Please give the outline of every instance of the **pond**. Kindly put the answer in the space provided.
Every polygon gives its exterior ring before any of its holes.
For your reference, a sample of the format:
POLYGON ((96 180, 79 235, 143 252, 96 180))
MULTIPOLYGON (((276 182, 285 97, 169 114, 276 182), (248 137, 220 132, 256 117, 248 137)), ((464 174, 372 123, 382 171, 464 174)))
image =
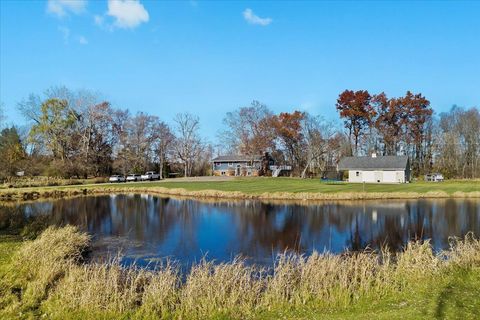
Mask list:
POLYGON ((40 222, 46 224, 57 225, 74 224, 93 236, 93 258, 99 260, 110 259, 120 252, 122 264, 135 263, 142 266, 151 265, 167 257, 180 262, 182 266, 187 266, 205 257, 220 262, 230 261, 240 254, 249 262, 264 265, 271 265, 277 253, 288 251, 309 255, 313 250, 339 253, 348 250, 378 249, 381 245, 400 251, 407 241, 414 239, 429 239, 436 250, 448 248, 448 239, 452 236, 462 236, 471 231, 480 236, 480 199, 392 200, 373 201, 311 202, 292 203, 249 201, 202 201, 166 198, 156 196, 128 194, 84 197, 18 204, 0 204, 0 229, 9 226, 40 222))

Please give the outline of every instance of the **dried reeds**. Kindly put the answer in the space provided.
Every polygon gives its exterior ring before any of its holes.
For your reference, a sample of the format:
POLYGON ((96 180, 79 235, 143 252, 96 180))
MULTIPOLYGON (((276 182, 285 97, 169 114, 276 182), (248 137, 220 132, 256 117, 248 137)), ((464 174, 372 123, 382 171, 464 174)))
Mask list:
POLYGON ((84 264, 82 256, 90 238, 73 227, 47 229, 37 240, 25 243, 15 257, 9 281, 11 288, 22 288, 17 304, 6 307, 20 310, 35 309, 51 318, 62 318, 67 314, 96 315, 110 315, 114 317, 152 319, 199 319, 225 317, 239 319, 254 318, 258 313, 281 309, 292 309, 313 306, 319 310, 329 310, 348 307, 358 302, 378 299, 389 295, 406 293, 422 283, 432 281, 438 274, 447 272, 453 267, 480 268, 480 242, 470 234, 463 239, 452 239, 450 250, 435 254, 428 241, 409 243, 401 253, 393 254, 387 251, 375 252, 350 252, 340 255, 314 253, 308 257, 286 253, 279 255, 272 269, 267 270, 247 264, 239 258, 229 263, 217 264, 203 260, 192 268, 184 278, 175 264, 167 263, 153 271, 131 267, 122 267, 116 259, 106 264, 84 264))

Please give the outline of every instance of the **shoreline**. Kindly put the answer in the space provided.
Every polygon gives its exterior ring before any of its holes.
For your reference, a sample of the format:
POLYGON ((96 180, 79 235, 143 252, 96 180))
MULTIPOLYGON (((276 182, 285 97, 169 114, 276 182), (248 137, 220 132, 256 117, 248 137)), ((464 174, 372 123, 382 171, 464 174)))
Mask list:
POLYGON ((196 191, 188 190, 181 188, 149 187, 102 187, 85 188, 77 187, 62 187, 36 190, 26 189, 13 189, 0 190, 0 202, 20 201, 27 201, 45 199, 56 199, 77 196, 99 195, 106 194, 121 194, 132 193, 165 196, 175 196, 193 199, 214 199, 237 200, 283 200, 306 201, 343 200, 362 200, 417 199, 443 199, 453 198, 457 199, 480 198, 480 191, 473 191, 469 192, 457 191, 450 194, 444 191, 431 191, 423 193, 415 192, 332 192, 328 193, 302 192, 267 192, 256 194, 250 194, 238 191, 222 191, 209 189, 196 191))

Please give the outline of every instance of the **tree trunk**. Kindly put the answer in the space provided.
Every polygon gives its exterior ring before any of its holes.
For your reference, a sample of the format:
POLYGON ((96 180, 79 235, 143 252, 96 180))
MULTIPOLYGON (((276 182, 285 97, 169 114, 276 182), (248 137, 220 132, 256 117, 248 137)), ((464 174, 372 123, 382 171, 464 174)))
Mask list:
POLYGON ((306 172, 311 163, 312 163, 313 159, 314 158, 310 159, 309 158, 309 162, 308 160, 307 163, 301 174, 301 178, 304 179, 306 178, 306 172))
POLYGON ((159 179, 162 180, 163 180, 163 171, 164 163, 164 159, 163 155, 160 155, 159 158, 159 179))

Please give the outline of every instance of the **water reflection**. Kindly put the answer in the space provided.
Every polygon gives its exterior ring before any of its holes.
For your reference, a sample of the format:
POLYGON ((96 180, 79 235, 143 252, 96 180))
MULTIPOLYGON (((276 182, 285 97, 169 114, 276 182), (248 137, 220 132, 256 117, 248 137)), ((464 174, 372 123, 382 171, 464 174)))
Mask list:
POLYGON ((185 264, 200 260, 203 256, 220 261, 228 261, 240 254, 256 263, 270 264, 276 253, 288 250, 309 254, 314 250, 321 251, 327 250, 337 253, 346 250, 360 250, 367 247, 376 248, 384 245, 399 251, 408 240, 430 238, 436 249, 447 248, 449 236, 461 236, 470 231, 480 236, 480 201, 471 199, 370 201, 333 202, 293 204, 289 203, 266 203, 257 201, 205 202, 156 197, 145 195, 114 195, 110 196, 85 197, 17 205, 0 206, 0 228, 4 229, 14 224, 20 225, 39 218, 53 225, 75 224, 94 236, 96 258, 109 257, 121 249, 126 263, 136 260, 142 265, 155 258, 171 257, 185 264))

